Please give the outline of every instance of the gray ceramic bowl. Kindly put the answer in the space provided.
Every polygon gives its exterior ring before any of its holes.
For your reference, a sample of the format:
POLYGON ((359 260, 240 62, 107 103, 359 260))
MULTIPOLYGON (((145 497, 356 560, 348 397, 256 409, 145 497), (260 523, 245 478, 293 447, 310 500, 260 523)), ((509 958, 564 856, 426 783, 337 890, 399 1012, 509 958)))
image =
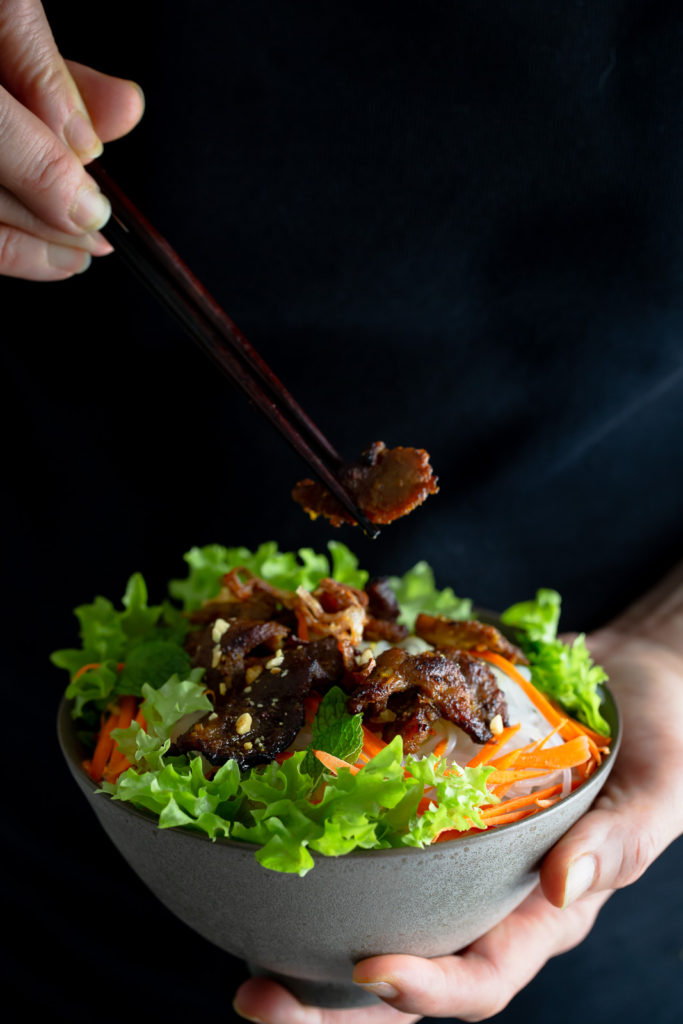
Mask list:
POLYGON ((252 845, 221 839, 214 842, 196 832, 181 828, 159 830, 153 816, 100 793, 81 767, 83 756, 66 701, 60 707, 58 723, 59 742, 73 776, 112 841, 137 874, 166 907, 197 932, 226 951, 247 961, 252 973, 275 977, 305 1002, 323 1006, 348 1007, 378 1002, 351 981, 353 963, 370 955, 398 952, 434 957, 459 950, 489 930, 519 904, 536 884, 540 859, 589 808, 608 777, 619 742, 618 712, 608 691, 602 707, 614 735, 611 754, 587 782, 567 798, 529 819, 424 849, 362 851, 334 859, 315 855, 315 868, 302 878, 264 869, 256 862, 252 845))

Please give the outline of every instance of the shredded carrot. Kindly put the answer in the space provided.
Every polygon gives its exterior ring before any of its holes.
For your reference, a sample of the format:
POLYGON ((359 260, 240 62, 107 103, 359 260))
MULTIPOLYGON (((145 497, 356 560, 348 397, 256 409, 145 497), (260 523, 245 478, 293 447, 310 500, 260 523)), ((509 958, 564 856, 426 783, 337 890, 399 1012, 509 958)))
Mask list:
POLYGON ((380 738, 363 725, 363 752, 371 758, 373 757, 386 747, 387 744, 380 738))
POLYGON ((519 809, 539 802, 555 795, 563 790, 561 783, 523 796, 506 801, 501 804, 496 804, 483 808, 480 812, 483 818, 496 817, 503 813, 519 809))
POLYGON ((304 610, 298 606, 294 609, 297 622, 297 634, 299 638, 307 642, 309 638, 308 624, 306 619, 304 610))
POLYGON ((502 798, 509 789, 518 782, 541 777, 548 774, 548 769, 523 769, 519 770, 498 770, 487 778, 487 785, 495 796, 502 798))
POLYGON ((516 732, 521 728, 521 722, 504 728, 500 734, 487 742, 475 756, 468 763, 467 767, 475 767, 483 763, 487 763, 491 755, 499 751, 516 732))
POLYGON ((561 722, 554 726, 554 728, 547 734, 536 742, 531 748, 533 751, 541 748, 566 725, 568 719, 564 718, 561 722))
POLYGON ((340 768, 347 768, 353 774, 357 774, 361 769, 342 759, 336 757, 326 752, 314 749, 312 753, 320 760, 322 764, 336 776, 340 768))
POLYGON ((506 813, 501 813, 494 817, 493 816, 486 819, 486 828, 496 825, 507 824, 529 816, 537 812, 538 808, 526 808, 506 813))
POLYGON ((88 671, 99 668, 101 665, 101 663, 88 663, 77 670, 72 679, 72 682, 75 682, 82 675, 88 671))
MULTIPOLYGON (((588 761, 591 756, 588 738, 583 735, 567 741, 563 745, 550 748, 534 749, 534 745, 514 751, 517 756, 514 762, 516 768, 535 768, 554 769, 578 767, 588 761)), ((489 763, 496 767, 508 768, 507 763, 500 764, 508 761, 511 755, 493 760, 489 763)))
MULTIPOLYGON (((476 650, 476 656, 490 662, 498 667, 518 684, 536 707, 547 719, 550 724, 554 726, 560 724, 564 716, 559 713, 545 696, 528 680, 522 675, 512 663, 502 656, 489 650, 476 650)), ((568 721, 559 732, 566 739, 573 739, 575 734, 568 721)))
MULTIPOLYGON (((82 675, 91 670, 101 667, 101 663, 89 663, 79 668, 72 678, 72 682, 74 682, 82 675)), ((117 663, 117 671, 121 672, 124 667, 124 662, 117 663)))
POLYGON ((430 804, 434 802, 431 797, 423 796, 420 801, 417 807, 416 812, 417 816, 422 816, 429 808, 430 804))
MULTIPOLYGON (((598 747, 603 746, 608 746, 612 741, 610 736, 606 736, 596 732, 583 723, 574 718, 570 718, 570 721, 575 728, 589 737, 598 747)), ((549 702, 559 713, 563 713, 558 702, 549 697, 549 702)))
POLYGON ((487 785, 492 786, 496 786, 510 784, 523 780, 534 778, 542 775, 547 774, 547 769, 537 769, 526 768, 518 769, 504 770, 498 769, 491 774, 487 779, 487 785))
POLYGON ((447 746, 447 741, 444 737, 435 747, 433 753, 438 757, 442 756, 447 746))
POLYGON ((305 723, 310 725, 314 719, 322 699, 322 697, 317 692, 313 691, 304 698, 305 723))
POLYGON ((118 726, 119 714, 115 712, 110 714, 101 727, 93 755, 88 772, 92 780, 97 783, 101 782, 105 767, 114 748, 114 741, 110 734, 112 730, 118 726))
POLYGON ((597 765, 595 758, 591 756, 581 765, 577 767, 577 771, 581 780, 584 781, 591 776, 596 769, 597 765))
MULTIPOLYGON (((120 751, 117 744, 115 744, 103 773, 106 781, 113 782, 121 774, 131 766, 129 761, 120 751)), ((119 702, 120 712, 117 728, 125 729, 130 726, 136 713, 137 700, 134 696, 128 695, 121 698, 119 702)))
POLYGON ((437 843, 450 841, 456 838, 461 838, 465 836, 473 834, 479 830, 474 827, 471 829, 466 831, 462 831, 451 829, 446 829, 440 832, 432 841, 432 843, 437 843))
POLYGON ((582 734, 587 737, 591 746, 591 752, 597 764, 601 764, 601 753, 608 752, 606 747, 611 742, 610 738, 597 733, 575 719, 565 714, 556 702, 548 698, 520 673, 512 663, 497 653, 487 650, 476 650, 477 656, 496 665, 519 685, 541 713, 545 716, 550 724, 556 727, 562 737, 566 740, 571 740, 582 734))

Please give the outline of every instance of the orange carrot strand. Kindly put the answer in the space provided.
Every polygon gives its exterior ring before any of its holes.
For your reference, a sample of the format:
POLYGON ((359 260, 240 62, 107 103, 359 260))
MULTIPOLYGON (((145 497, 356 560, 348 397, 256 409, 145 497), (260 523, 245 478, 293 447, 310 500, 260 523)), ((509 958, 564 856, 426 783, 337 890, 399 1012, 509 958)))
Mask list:
POLYGON ((346 761, 326 752, 314 749, 312 753, 320 760, 322 764, 336 776, 341 768, 346 768, 353 774, 357 774, 360 769, 346 761))
POLYGON ((521 722, 504 728, 500 734, 487 742, 481 749, 468 763, 468 767, 475 767, 481 764, 486 763, 491 756, 499 751, 507 742, 521 727, 521 722))
POLYGON ((505 801, 502 803, 483 808, 480 812, 483 818, 492 817, 536 803, 540 800, 544 800, 557 794, 562 790, 562 784, 557 784, 519 797, 505 801))
POLYGON ((387 744, 380 738, 365 726, 363 726, 363 751, 371 757, 373 757, 386 747, 387 744))
POLYGON ((119 718, 119 713, 111 713, 100 730, 90 766, 89 775, 93 781, 98 783, 102 780, 105 767, 114 748, 114 741, 111 735, 112 730, 118 726, 119 718))

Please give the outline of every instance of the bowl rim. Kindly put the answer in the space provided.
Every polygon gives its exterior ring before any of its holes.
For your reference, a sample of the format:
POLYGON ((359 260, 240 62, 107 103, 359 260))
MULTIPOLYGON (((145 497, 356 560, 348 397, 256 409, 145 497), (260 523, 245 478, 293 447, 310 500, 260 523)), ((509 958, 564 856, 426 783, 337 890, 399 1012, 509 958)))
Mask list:
MULTIPOLYGON (((60 745, 63 755, 72 768, 80 773, 79 784, 90 791, 90 797, 99 796, 106 797, 123 812, 158 827, 158 816, 149 810, 139 808, 125 801, 116 800, 96 785, 83 770, 81 757, 75 757, 75 750, 80 744, 74 730, 70 707, 73 702, 62 696, 59 705, 57 717, 57 730, 60 745)), ((542 809, 533 816, 535 820, 542 818, 546 822, 553 816, 560 813, 588 787, 594 788, 601 778, 610 773, 619 750, 622 737, 622 721, 615 698, 607 686, 602 684, 599 689, 601 693, 601 707, 613 726, 609 755, 602 762, 591 776, 566 797, 547 808, 542 809)), ((363 850, 355 850, 338 857, 329 857, 314 851, 309 851, 317 865, 332 861, 375 858, 379 855, 391 855, 395 856, 444 854, 444 843, 433 843, 423 848, 410 846, 363 850)), ((195 840, 253 853, 262 845, 226 837, 210 838, 207 834, 187 826, 173 826, 159 831, 178 833, 195 840)), ((520 820, 475 833, 469 832, 454 838, 480 845, 487 841, 493 841, 503 833, 509 834, 524 827, 528 819, 520 820)))

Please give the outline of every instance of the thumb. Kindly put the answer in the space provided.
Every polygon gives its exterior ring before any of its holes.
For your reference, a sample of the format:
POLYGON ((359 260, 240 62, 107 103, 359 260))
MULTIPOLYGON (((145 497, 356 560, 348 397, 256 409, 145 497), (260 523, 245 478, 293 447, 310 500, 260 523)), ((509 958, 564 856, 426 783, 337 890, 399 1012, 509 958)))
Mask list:
POLYGON ((641 876, 673 837, 666 836, 656 820, 653 812, 648 806, 629 806, 625 801, 616 809, 603 807, 592 811, 577 823, 556 845, 545 858, 541 870, 541 885, 545 896, 555 906, 565 908, 585 894, 617 889, 629 885, 641 876))

